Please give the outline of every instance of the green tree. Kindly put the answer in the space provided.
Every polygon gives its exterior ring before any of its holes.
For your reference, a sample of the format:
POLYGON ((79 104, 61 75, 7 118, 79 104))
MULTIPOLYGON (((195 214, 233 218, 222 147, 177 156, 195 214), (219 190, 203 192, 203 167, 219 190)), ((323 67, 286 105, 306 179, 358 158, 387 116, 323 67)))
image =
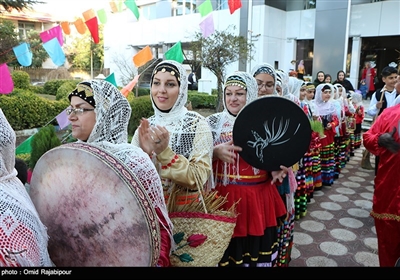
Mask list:
POLYGON ((35 30, 29 30, 27 34, 27 43, 29 43, 33 55, 32 60, 32 67, 42 67, 43 62, 48 58, 49 58, 49 56, 46 50, 44 49, 43 44, 40 37, 39 31, 35 30))
POLYGON ((16 60, 14 53, 11 49, 19 44, 18 34, 15 31, 15 27, 13 23, 11 21, 7 20, 4 20, 0 21, 0 64, 5 63, 9 64, 14 61, 16 60))
POLYGON ((229 64, 234 63, 239 61, 245 63, 252 58, 252 51, 254 44, 244 37, 233 35, 232 31, 236 30, 235 26, 230 25, 225 31, 215 31, 211 36, 204 38, 201 32, 196 32, 194 36, 195 40, 190 45, 189 49, 200 58, 203 67, 211 71, 216 76, 218 84, 218 96, 216 110, 221 111, 222 107, 223 85, 226 75, 226 68, 229 64))
POLYGON ((103 25, 99 25, 99 43, 95 44, 89 31, 82 35, 79 34, 75 37, 70 45, 65 47, 65 51, 67 59, 71 63, 74 68, 82 69, 87 71, 91 69, 91 55, 93 59, 93 69, 102 69, 104 65, 104 52, 103 29, 103 25))
POLYGON ((31 8, 33 4, 40 4, 45 3, 45 2, 37 0, 0 0, 0 6, 2 6, 6 11, 10 11, 13 9, 15 9, 19 11, 23 10, 25 8, 31 8))

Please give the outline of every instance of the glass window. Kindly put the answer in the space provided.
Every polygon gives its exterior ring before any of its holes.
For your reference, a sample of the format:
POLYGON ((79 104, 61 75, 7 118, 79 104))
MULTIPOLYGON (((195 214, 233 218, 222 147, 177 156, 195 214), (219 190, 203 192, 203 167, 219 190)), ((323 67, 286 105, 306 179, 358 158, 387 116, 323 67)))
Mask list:
POLYGON ((31 30, 34 30, 34 23, 24 22, 19 22, 18 25, 19 38, 22 40, 26 39, 27 37, 27 32, 31 30))
POLYGON ((314 56, 313 52, 313 48, 314 40, 297 40, 296 55, 296 63, 299 64, 297 63, 301 60, 305 61, 304 62, 305 71, 304 76, 306 76, 311 75, 313 68, 313 56, 314 56))

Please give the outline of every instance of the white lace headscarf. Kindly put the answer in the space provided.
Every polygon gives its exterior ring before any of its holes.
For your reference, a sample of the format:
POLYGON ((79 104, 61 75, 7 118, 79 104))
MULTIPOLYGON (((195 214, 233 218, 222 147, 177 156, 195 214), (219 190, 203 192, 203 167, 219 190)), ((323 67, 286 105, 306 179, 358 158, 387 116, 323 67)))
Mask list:
MULTIPOLYGON (((239 85, 245 88, 247 92, 246 95, 246 103, 238 114, 250 103, 258 98, 258 86, 256 81, 254 77, 250 74, 245 72, 237 71, 227 77, 224 87, 224 94, 223 101, 224 109, 222 112, 216 113, 211 115, 206 118, 211 128, 212 133, 213 137, 214 146, 223 143, 230 141, 232 138, 232 133, 234 125, 237 116, 230 113, 227 107, 226 102, 225 90, 228 85, 239 85)), ((221 171, 222 174, 223 172, 225 175, 223 181, 225 185, 229 181, 226 172, 221 171)), ((229 165, 225 162, 225 166, 229 165)), ((228 169, 225 167, 225 171, 228 169)), ((236 170, 239 172, 239 169, 236 170)), ((217 171, 218 174, 220 171, 217 171)))
POLYGON ((278 84, 280 85, 282 89, 282 93, 281 97, 287 98, 288 99, 294 102, 299 105, 300 105, 300 101, 298 97, 297 97, 290 91, 295 89, 293 88, 289 88, 289 84, 291 80, 296 79, 298 79, 294 77, 290 77, 286 71, 278 69, 279 70, 276 70, 278 84))
POLYGON ((106 150, 121 160, 137 177, 142 184, 150 198, 153 207, 158 207, 162 212, 169 226, 168 231, 172 232, 172 224, 169 218, 165 202, 160 178, 154 165, 147 154, 141 149, 128 143, 128 126, 131 114, 131 108, 128 101, 114 85, 104 80, 90 80, 85 82, 90 84, 93 91, 95 106, 96 122, 92 131, 86 143, 99 147, 106 150))
MULTIPOLYGON (((150 126, 160 125, 165 127, 169 133, 169 147, 176 155, 180 155, 187 159, 189 167, 188 169, 191 175, 196 177, 202 180, 201 184, 205 184, 211 177, 212 156, 213 150, 211 133, 207 123, 204 117, 195 111, 189 111, 185 106, 188 96, 188 83, 186 71, 182 64, 172 60, 164 60, 155 67, 151 79, 151 84, 155 74, 159 71, 166 69, 176 72, 174 74, 177 78, 179 85, 179 91, 177 99, 175 103, 169 111, 161 111, 156 105, 151 94, 151 100, 154 111, 154 115, 148 118, 150 126), (204 160, 209 161, 204 163, 196 164, 204 160)), ((174 184, 172 179, 163 178, 163 184, 171 190, 174 184)), ((139 142, 138 131, 136 129, 132 142, 133 145, 140 146, 139 142)), ((154 159, 154 162, 160 170, 161 164, 154 159)), ((210 184, 209 189, 214 188, 210 184)))
POLYGON ((256 78, 257 75, 260 74, 267 74, 271 76, 274 80, 274 87, 272 95, 277 95, 276 88, 277 81, 276 72, 273 66, 267 63, 262 63, 253 67, 253 68, 251 71, 252 76, 256 78))
POLYGON ((54 266, 47 251, 48 241, 47 229, 41 221, 36 209, 25 187, 17 176, 17 170, 14 168, 15 164, 15 150, 16 136, 14 131, 0 108, 0 221, 0 266, 42 266, 54 266))
POLYGON ((327 115, 334 114, 336 115, 336 111, 334 103, 332 102, 333 98, 333 89, 331 84, 325 83, 321 83, 316 87, 315 94, 315 108, 317 112, 315 113, 319 116, 323 116, 327 115), (332 90, 331 94, 330 99, 326 102, 322 100, 322 90, 325 85, 330 86, 328 87, 332 90))

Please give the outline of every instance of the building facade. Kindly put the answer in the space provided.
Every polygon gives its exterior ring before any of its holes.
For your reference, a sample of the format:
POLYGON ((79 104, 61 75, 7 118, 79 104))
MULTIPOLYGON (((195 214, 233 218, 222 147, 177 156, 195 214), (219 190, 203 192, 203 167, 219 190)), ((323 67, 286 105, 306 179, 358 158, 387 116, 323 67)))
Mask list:
MULTIPOLYGON (((246 64, 236 63, 229 66, 228 73, 235 70, 250 71, 255 64, 265 62, 287 71, 292 67, 291 60, 304 60, 306 75, 312 81, 319 70, 331 74, 334 80, 339 70, 344 70, 355 88, 357 88, 361 70, 365 61, 374 61, 378 72, 391 62, 399 63, 400 35, 400 1, 396 0, 377 1, 373 0, 295 0, 263 0, 242 0, 242 7, 231 15, 228 8, 227 0, 211 0, 213 7, 212 13, 215 30, 225 30, 231 26, 236 26, 235 34, 245 37, 254 44, 253 60, 248 60, 246 64)), ((199 24, 206 18, 200 15, 197 7, 205 1, 187 0, 180 1, 162 0, 135 0, 141 14, 138 21, 129 10, 112 15, 108 24, 104 26, 105 67, 115 74, 118 84, 122 73, 117 58, 131 61, 133 56, 144 47, 148 45, 152 48, 153 55, 157 58, 163 58, 163 54, 177 42, 181 42, 185 53, 190 60, 190 54, 185 48, 185 44, 193 40, 195 32, 200 32, 199 24)), ((203 67, 199 76, 199 91, 202 80, 211 82, 213 88, 217 88, 215 75, 203 67)))

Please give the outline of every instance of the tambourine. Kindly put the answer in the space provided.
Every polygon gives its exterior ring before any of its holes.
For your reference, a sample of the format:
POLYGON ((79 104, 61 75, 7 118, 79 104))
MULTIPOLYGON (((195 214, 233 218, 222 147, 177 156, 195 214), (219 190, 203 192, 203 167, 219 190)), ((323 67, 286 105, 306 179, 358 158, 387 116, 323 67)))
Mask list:
POLYGON ((309 147, 311 139, 311 127, 309 119, 300 106, 288 99, 276 96, 262 97, 248 104, 238 115, 235 121, 233 131, 233 137, 234 145, 240 146, 243 150, 238 154, 247 162, 256 168, 269 171, 280 170, 280 165, 290 167, 299 161, 304 155, 309 147))

